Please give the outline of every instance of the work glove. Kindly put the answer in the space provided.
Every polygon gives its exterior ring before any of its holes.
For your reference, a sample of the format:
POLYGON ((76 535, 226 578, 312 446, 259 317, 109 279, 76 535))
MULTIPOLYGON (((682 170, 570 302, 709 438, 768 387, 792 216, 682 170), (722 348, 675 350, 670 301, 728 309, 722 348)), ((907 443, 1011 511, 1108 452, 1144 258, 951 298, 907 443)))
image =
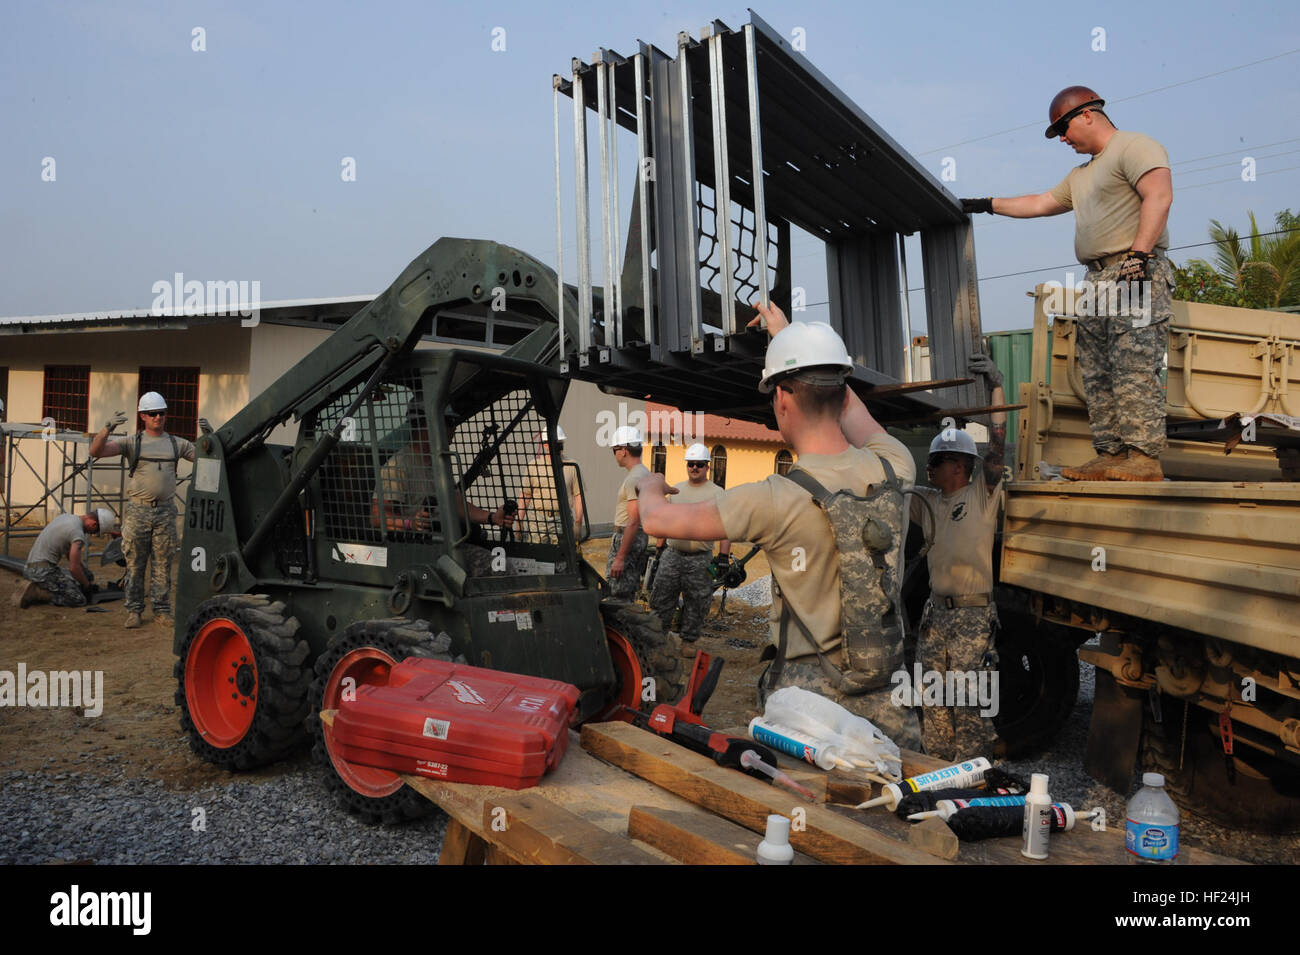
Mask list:
POLYGON ((967 214, 983 213, 994 214, 992 197, 984 198, 961 198, 962 211, 967 214))
POLYGON ((1151 257, 1151 253, 1134 250, 1129 250, 1119 264, 1118 280, 1127 282, 1143 281, 1149 278, 1149 261, 1151 257))
POLYGON ((968 363, 968 368, 971 374, 985 376, 991 388, 1001 387, 1004 381, 1003 376, 989 355, 981 353, 975 353, 970 356, 968 363))
POLYGON ((123 425, 128 421, 128 415, 123 411, 116 411, 105 423, 105 429, 111 433, 114 429, 123 425))
POLYGON ((198 423, 201 433, 206 434, 212 434, 213 429, 208 420, 203 417, 198 418, 198 423))

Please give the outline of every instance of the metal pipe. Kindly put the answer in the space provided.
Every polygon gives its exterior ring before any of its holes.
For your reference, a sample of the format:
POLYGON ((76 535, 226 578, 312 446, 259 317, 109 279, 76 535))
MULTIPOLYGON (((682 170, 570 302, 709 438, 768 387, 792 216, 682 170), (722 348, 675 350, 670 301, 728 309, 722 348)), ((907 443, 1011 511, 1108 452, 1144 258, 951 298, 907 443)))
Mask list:
MULTIPOLYGON (((698 228, 698 209, 693 188, 686 191, 683 197, 685 204, 684 210, 691 260, 680 264, 690 272, 684 272, 678 279, 690 288, 691 353, 701 353, 703 349, 699 295, 698 228)), ((685 34, 678 34, 678 64, 681 93, 682 139, 682 148, 684 167, 683 179, 694 186, 696 182, 693 143, 693 127, 691 107, 690 75, 687 55, 690 45, 690 37, 685 34)))
POLYGON ((584 363, 591 344, 592 292, 590 269, 590 251, 586 125, 584 95, 580 70, 582 63, 575 58, 572 62, 573 73, 572 90, 574 110, 575 193, 576 235, 577 239, 580 364, 584 363))
POLYGON ((899 257, 901 272, 901 297, 904 345, 904 382, 916 381, 913 366, 911 322, 905 244, 905 236, 899 233, 898 238, 899 257))
POLYGON ((563 245, 562 234, 562 195, 560 163, 559 114, 558 97, 562 79, 558 74, 553 74, 553 105, 556 236, 557 270, 557 315, 560 358, 563 362, 565 351, 563 245))
POLYGON ((633 58, 635 77, 638 160, 638 196, 641 230, 640 238, 644 318, 644 342, 656 343, 653 333, 653 315, 650 255, 650 238, 652 226, 649 215, 649 185, 650 167, 646 130, 644 69, 645 57, 638 52, 633 58))
POLYGON ((602 302, 604 326, 603 345, 608 346, 615 345, 613 286, 614 280, 613 252, 611 246, 611 227, 608 125, 607 120, 607 74, 601 52, 594 59, 597 84, 598 137, 600 158, 602 233, 602 248, 604 264, 604 278, 602 302))
POLYGON ((724 334, 730 335, 736 332, 734 279, 731 253, 730 210, 730 186, 726 114, 725 109, 725 82, 722 60, 722 36, 715 29, 709 39, 709 49, 715 207, 715 232, 717 236, 720 272, 721 320, 724 334))
POLYGON ((616 344, 620 347, 624 345, 622 285, 619 267, 619 256, 621 248, 618 150, 617 144, 618 138, 616 78, 616 62, 612 60, 608 63, 610 108, 609 128, 610 142, 610 172, 612 203, 611 207, 612 239, 609 257, 612 264, 614 280, 614 297, 616 344))
POLYGON ((745 42, 752 172, 751 176, 756 234, 755 251, 759 276, 760 300, 767 304, 769 297, 767 250, 768 230, 765 208, 765 188, 762 158, 755 36, 752 24, 747 24, 742 28, 745 42))

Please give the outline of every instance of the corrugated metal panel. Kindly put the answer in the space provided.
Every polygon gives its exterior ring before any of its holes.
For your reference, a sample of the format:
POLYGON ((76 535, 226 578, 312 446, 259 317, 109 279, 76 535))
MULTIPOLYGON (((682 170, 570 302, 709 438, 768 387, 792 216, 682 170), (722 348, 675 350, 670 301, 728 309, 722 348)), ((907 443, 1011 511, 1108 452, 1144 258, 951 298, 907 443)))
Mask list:
MULTIPOLYGON (((1004 392, 1008 403, 1020 403, 1020 385, 1031 381, 1033 357, 1033 333, 1032 329, 986 333, 991 356, 1004 377, 1004 392)), ((1019 412, 1013 412, 1008 415, 1008 440, 1014 442, 1018 434, 1019 412)), ((1050 383, 1050 364, 1048 375, 1050 383)))

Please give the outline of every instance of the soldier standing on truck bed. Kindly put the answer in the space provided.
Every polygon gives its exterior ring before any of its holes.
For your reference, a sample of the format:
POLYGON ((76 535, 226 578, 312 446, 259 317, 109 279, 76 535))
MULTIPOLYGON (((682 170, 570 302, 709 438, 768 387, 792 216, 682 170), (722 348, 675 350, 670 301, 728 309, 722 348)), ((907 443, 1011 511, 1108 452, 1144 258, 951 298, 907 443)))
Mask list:
POLYGON ((27 558, 23 573, 26 582, 16 591, 15 602, 21 610, 37 602, 47 601, 58 607, 80 607, 86 605, 91 595, 93 577, 86 565, 85 557, 89 534, 110 534, 116 522, 113 513, 105 508, 99 508, 84 515, 64 514, 57 517, 46 526, 37 538, 27 558), (59 565, 64 557, 68 557, 69 569, 65 570, 59 565))
MULTIPOLYGON (((668 539, 655 575, 650 601, 651 608, 659 617, 665 631, 670 631, 679 595, 683 597, 680 634, 683 641, 692 642, 698 640, 704 619, 708 612, 715 585, 709 567, 712 556, 712 543, 674 538, 668 539)), ((677 484, 670 500, 672 504, 685 504, 706 501, 720 501, 725 492, 708 478, 710 459, 709 451, 703 444, 695 443, 684 452, 688 480, 677 484)), ((730 540, 723 540, 720 549, 720 561, 729 562, 730 540)))
POLYGON ((144 586, 146 566, 151 566, 150 598, 155 622, 161 626, 171 626, 170 592, 172 560, 177 548, 177 513, 175 495, 178 460, 194 461, 195 451, 192 443, 164 431, 167 404, 158 392, 147 392, 139 399, 138 414, 143 426, 134 436, 115 440, 109 438, 110 431, 128 421, 126 413, 118 410, 91 442, 89 453, 94 458, 123 455, 128 465, 127 499, 122 527, 122 542, 128 570, 125 606, 127 612, 126 629, 141 627, 144 605, 144 586))
MULTIPOLYGON (((921 671, 974 675, 997 666, 994 645, 997 617, 993 596, 993 545, 1002 492, 1006 413, 996 412, 991 417, 988 452, 981 464, 974 440, 965 432, 948 427, 931 442, 926 472, 933 487, 918 487, 911 503, 911 519, 928 528, 933 523, 933 543, 927 555, 931 592, 918 628, 917 659, 921 671)), ((977 694, 971 694, 968 706, 926 706, 922 716, 922 732, 926 754, 954 761, 981 755, 993 758, 996 734, 992 716, 981 716, 977 694)), ((987 355, 975 354, 970 359, 969 372, 985 375, 991 388, 991 405, 1004 403, 1002 375, 987 355)))
POLYGON ((915 469, 910 452, 878 423, 845 381, 854 366, 840 337, 825 323, 789 322, 776 305, 757 304, 771 337, 759 391, 770 393, 778 429, 799 457, 797 470, 815 480, 821 491, 848 491, 861 504, 875 509, 869 522, 857 524, 857 552, 842 554, 836 524, 806 484, 778 474, 725 491, 722 501, 670 506, 665 495, 668 489, 660 474, 644 478, 639 485, 640 512, 650 534, 699 540, 748 540, 761 547, 773 571, 773 601, 769 621, 774 659, 760 682, 760 706, 771 690, 795 685, 818 693, 869 720, 901 747, 920 748, 921 738, 916 711, 893 704, 888 672, 876 672, 866 681, 850 656, 859 645, 845 638, 863 622, 880 634, 888 623, 896 640, 893 666, 902 666, 902 638, 896 626, 898 561, 904 517, 902 486, 911 484, 915 469), (874 550, 868 555, 865 545, 869 524, 874 550))
POLYGON ((648 539, 641 525, 637 496, 637 482, 651 472, 641 462, 643 442, 638 429, 628 426, 621 426, 614 431, 612 451, 618 464, 628 472, 618 489, 614 519, 614 530, 607 562, 606 575, 614 597, 630 601, 634 600, 643 575, 647 553, 648 539))
POLYGON ((1095 303, 1077 322, 1078 357, 1096 458, 1080 466, 1061 470, 1069 480, 1163 481, 1159 457, 1165 447, 1165 397, 1161 376, 1171 312, 1172 268, 1164 253, 1170 243, 1166 223, 1173 196, 1168 154, 1158 142, 1140 133, 1117 130, 1103 111, 1104 101, 1090 88, 1074 85, 1059 92, 1051 101, 1047 134, 1092 157, 1046 193, 1008 198, 962 199, 963 211, 993 213, 1019 218, 1057 215, 1074 209, 1076 225, 1075 254, 1088 269, 1086 277, 1095 303), (1129 308, 1111 309, 1111 301, 1128 301, 1129 308))

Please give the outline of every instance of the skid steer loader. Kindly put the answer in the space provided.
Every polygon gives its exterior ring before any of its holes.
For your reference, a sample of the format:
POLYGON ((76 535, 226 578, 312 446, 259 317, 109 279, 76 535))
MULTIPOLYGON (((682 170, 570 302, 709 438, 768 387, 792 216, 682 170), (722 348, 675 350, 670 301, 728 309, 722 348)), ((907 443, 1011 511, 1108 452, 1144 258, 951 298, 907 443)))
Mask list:
POLYGON ((685 682, 680 648, 649 612, 606 598, 606 582, 581 558, 563 475, 558 450, 546 457, 541 435, 556 426, 568 383, 551 367, 558 363, 555 273, 522 253, 491 242, 442 238, 407 267, 398 280, 226 424, 200 439, 185 515, 174 641, 176 700, 191 748, 206 761, 239 770, 275 762, 313 735, 315 756, 343 805, 370 820, 399 821, 432 808, 391 772, 352 765, 335 755, 330 732, 317 718, 364 684, 384 684, 392 664, 410 656, 463 658, 471 664, 570 682, 582 691, 577 713, 584 721, 651 698, 676 700, 685 682), (533 328, 503 354, 414 348, 438 317, 481 322, 504 297, 511 321, 533 328), (545 479, 520 521, 471 522, 470 512, 509 513, 531 476, 545 479), (298 422, 296 444, 278 447, 267 440, 278 424, 298 422), (560 514, 544 522, 536 515, 545 510, 560 514))

